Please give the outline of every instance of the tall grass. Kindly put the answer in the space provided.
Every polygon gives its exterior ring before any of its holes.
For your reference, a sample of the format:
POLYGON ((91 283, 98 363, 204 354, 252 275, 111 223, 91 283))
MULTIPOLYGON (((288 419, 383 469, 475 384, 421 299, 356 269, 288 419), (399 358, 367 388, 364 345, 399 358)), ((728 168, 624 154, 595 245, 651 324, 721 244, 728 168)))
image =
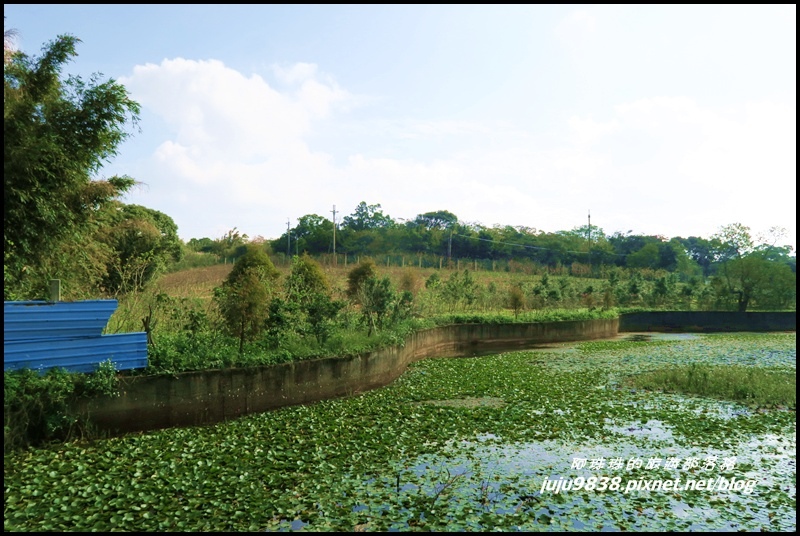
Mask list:
POLYGON ((181 261, 173 263, 168 267, 168 272, 172 273, 196 268, 213 266, 222 263, 217 255, 206 253, 190 251, 186 251, 181 261))
POLYGON ((733 365, 688 364, 654 371, 629 378, 630 385, 644 389, 675 393, 697 395, 741 402, 755 407, 787 407, 796 410, 796 376, 795 371, 782 368, 761 368, 733 365))

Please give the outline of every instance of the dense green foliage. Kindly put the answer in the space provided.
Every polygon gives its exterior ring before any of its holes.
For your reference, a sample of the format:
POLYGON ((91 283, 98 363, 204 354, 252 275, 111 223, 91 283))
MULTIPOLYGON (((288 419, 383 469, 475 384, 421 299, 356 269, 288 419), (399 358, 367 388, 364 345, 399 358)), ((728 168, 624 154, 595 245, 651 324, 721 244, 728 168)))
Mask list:
POLYGON ((278 326, 285 331, 288 325, 286 314, 290 313, 294 331, 303 334, 313 334, 318 344, 324 344, 329 338, 336 326, 336 317, 339 312, 346 304, 342 301, 333 299, 331 285, 320 265, 306 254, 302 256, 293 258, 291 271, 286 280, 286 300, 282 302, 273 310, 277 313, 270 325, 274 327, 278 326))
MULTIPOLYGON (((439 315, 425 319, 405 318, 395 322, 392 315, 384 319, 392 320, 391 326, 373 332, 369 331, 369 319, 354 313, 340 313, 327 336, 323 339, 312 329, 303 323, 308 321, 294 309, 288 312, 280 308, 287 307, 285 301, 277 300, 279 305, 271 307, 265 337, 245 343, 241 353, 238 349, 238 338, 216 331, 193 331, 188 328, 175 333, 162 333, 156 338, 157 344, 149 350, 147 374, 173 374, 179 372, 220 368, 268 365, 293 361, 326 357, 359 355, 391 345, 402 344, 406 337, 414 331, 444 325, 477 323, 550 322, 586 320, 602 318, 617 318, 617 310, 591 311, 586 309, 530 311, 515 316, 509 313, 483 314, 456 313, 439 315), (274 323, 282 323, 280 333, 274 323)), ((395 294, 395 300, 402 298, 402 294, 395 294)), ((395 301, 395 306, 402 306, 402 301, 395 301)))
MULTIPOLYGON (((97 229, 100 213, 113 199, 128 190, 135 183, 128 177, 112 177, 102 180, 94 178, 104 163, 115 155, 119 146, 129 135, 125 129, 126 123, 138 121, 139 105, 129 98, 124 87, 112 80, 104 81, 95 76, 87 82, 78 77, 61 77, 62 69, 76 54, 77 38, 67 35, 58 38, 46 46, 38 59, 16 51, 4 64, 4 299, 43 296, 49 278, 69 276, 81 284, 96 284, 111 255, 103 245, 89 239, 97 229)), ((76 294, 86 290, 75 284, 66 289, 76 294)))
POLYGON ((794 266, 780 261, 786 259, 790 250, 785 247, 777 247, 767 242, 755 243, 748 228, 739 224, 722 227, 716 238, 722 245, 720 256, 720 266, 718 280, 722 293, 731 305, 735 304, 737 310, 744 313, 753 302, 769 308, 786 308, 796 304, 796 277, 794 266))
POLYGON ((47 441, 72 439, 83 437, 88 421, 87 416, 75 414, 71 408, 78 399, 99 396, 112 396, 116 394, 118 381, 113 363, 109 361, 100 364, 98 370, 91 374, 71 374, 59 369, 52 369, 43 375, 29 369, 4 372, 4 452, 31 445, 41 444, 47 441))
POLYGON ((359 292, 366 280, 377 276, 377 268, 375 262, 370 258, 365 258, 359 262, 359 264, 348 273, 347 280, 347 296, 351 299, 357 300, 359 292))
POLYGON ((264 251, 256 247, 249 247, 244 255, 239 258, 222 286, 215 289, 215 299, 218 304, 228 332, 239 340, 239 354, 243 353, 245 341, 257 338, 266 328, 266 322, 269 315, 270 300, 274 285, 280 274, 264 251))
MULTIPOLYGON (((112 319, 115 331, 141 330, 138 320, 152 311, 157 326, 154 332, 155 346, 150 348, 148 374, 220 367, 257 365, 339 355, 355 355, 391 344, 400 344, 411 331, 448 323, 479 323, 544 322, 615 317, 619 311, 633 312, 658 309, 697 310, 717 308, 727 294, 717 295, 712 284, 680 283, 670 276, 618 268, 608 269, 605 279, 541 274, 439 270, 422 271, 413 266, 393 271, 377 266, 369 257, 350 268, 331 269, 304 255, 294 258, 287 274, 273 274, 268 293, 249 293, 228 283, 218 288, 214 302, 148 292, 129 294, 112 319), (222 296, 227 296, 229 309, 222 310, 222 296), (243 324, 240 313, 250 316, 252 322, 243 324), (328 278, 335 273, 340 274, 336 285, 328 278)), ((249 262, 249 256, 240 258, 228 280, 249 262)), ((267 258, 262 249, 250 247, 261 260, 267 258)), ((194 271, 189 271, 177 275, 192 281, 194 271)))
POLYGON ((106 266, 103 281, 103 288, 106 292, 117 295, 142 289, 168 266, 181 260, 183 255, 183 249, 181 241, 177 234, 177 226, 170 217, 161 212, 138 205, 127 205, 114 201, 105 213, 95 234, 95 239, 108 246, 113 253, 106 266))
POLYGON ((75 442, 16 452, 4 457, 4 529, 8 531, 263 531, 302 529, 309 531, 653 531, 793 531, 796 527, 795 480, 795 412, 782 410, 757 410, 733 402, 631 389, 625 379, 675 365, 775 367, 794 372, 796 360, 795 334, 721 334, 662 338, 651 342, 626 340, 563 345, 547 350, 516 352, 475 359, 434 359, 417 362, 393 384, 358 396, 277 410, 211 426, 165 430, 91 442, 75 442), (541 492, 544 479, 593 475, 630 479, 699 478, 756 479, 754 491, 599 491, 541 492), (572 468, 574 458, 661 459, 661 469, 572 468), (737 459, 732 469, 665 469, 662 464, 667 457, 705 461, 709 457, 737 459))

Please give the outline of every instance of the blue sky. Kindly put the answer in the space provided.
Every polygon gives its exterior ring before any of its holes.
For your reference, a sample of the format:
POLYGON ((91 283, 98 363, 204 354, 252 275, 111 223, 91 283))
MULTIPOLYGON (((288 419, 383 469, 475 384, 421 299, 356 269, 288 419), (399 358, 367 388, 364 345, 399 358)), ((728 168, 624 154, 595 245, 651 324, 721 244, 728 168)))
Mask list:
POLYGON ((364 200, 400 222, 428 211, 449 210, 469 224, 522 226, 548 232, 571 229, 586 224, 588 212, 605 233, 629 232, 667 236, 710 236, 726 223, 743 223, 757 236, 776 226, 787 230, 780 243, 796 246, 796 6, 559 6, 35 5, 5 4, 5 27, 18 30, 17 46, 33 56, 60 33, 79 37, 78 56, 65 72, 86 77, 98 72, 122 82, 142 108, 140 127, 101 175, 128 174, 142 183, 124 200, 162 211, 175 219, 181 238, 219 237, 234 227, 252 237, 276 238, 303 215, 316 214, 331 219, 335 204, 338 222, 364 200))

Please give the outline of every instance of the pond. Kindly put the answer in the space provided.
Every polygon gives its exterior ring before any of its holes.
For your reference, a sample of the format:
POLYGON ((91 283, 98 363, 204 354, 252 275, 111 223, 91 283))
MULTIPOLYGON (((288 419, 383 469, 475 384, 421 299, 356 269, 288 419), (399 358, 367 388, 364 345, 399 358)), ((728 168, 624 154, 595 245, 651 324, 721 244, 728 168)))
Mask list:
MULTIPOLYGON (((725 448, 706 446, 699 449, 675 437, 665 423, 654 419, 606 426, 613 441, 567 442, 551 440, 505 444, 500 436, 482 436, 449 444, 437 455, 425 455, 407 464, 409 468, 399 474, 402 493, 444 496, 443 513, 451 518, 447 530, 491 530, 500 526, 515 530, 579 530, 686 531, 793 530, 796 525, 795 500, 796 436, 768 434, 725 444, 725 448), (505 516, 513 517, 507 523, 497 519, 505 516), (486 522, 481 521, 480 513, 487 513, 486 522)), ((729 420, 749 413, 723 403, 709 403, 708 412, 729 420)), ((398 531, 409 528, 405 521, 389 527, 398 531)), ((680 404, 682 400, 672 398, 671 403, 680 404)))
MULTIPOLYGON (((397 464, 397 485, 385 504, 376 505, 378 514, 394 510, 404 520, 389 524, 388 530, 407 530, 427 513, 404 507, 404 495, 423 497, 438 508, 440 530, 490 530, 501 528, 514 530, 643 531, 686 530, 690 531, 793 530, 796 526, 796 429, 793 409, 760 410, 729 402, 657 393, 638 393, 634 390, 615 400, 617 406, 637 411, 634 419, 609 415, 602 418, 602 432, 589 439, 581 438, 583 403, 532 409, 529 414, 536 419, 563 419, 573 429, 567 440, 510 441, 495 433, 479 433, 474 438, 449 441, 436 452, 397 464), (776 416, 784 425, 767 434, 753 423, 776 416)), ((609 403, 597 391, 619 388, 619 377, 666 364, 705 363, 795 367, 796 355, 794 347, 775 348, 762 344, 766 339, 756 335, 626 334, 613 341, 598 341, 581 345, 563 344, 515 355, 534 365, 578 374, 600 368, 604 378, 585 391, 585 398, 601 405, 609 403), (691 341, 687 346, 614 344, 618 342, 691 341)), ((505 405, 501 398, 464 398, 426 401, 432 405, 468 408, 505 405)), ((375 510, 375 503, 356 506, 357 511, 375 510)), ((391 482, 382 484, 391 491, 391 482)), ((364 485, 377 485, 373 479, 364 485)))
POLYGON ((796 407, 762 407, 703 397, 672 394, 629 387, 628 377, 674 365, 701 364, 796 370, 796 333, 641 336, 587 342, 474 358, 424 360, 415 364, 393 384, 358 396, 283 409, 212 426, 161 431, 90 442, 77 442, 7 454, 4 458, 5 530, 276 531, 308 530, 387 531, 437 530, 624 531, 636 530, 789 531, 796 530, 796 407))

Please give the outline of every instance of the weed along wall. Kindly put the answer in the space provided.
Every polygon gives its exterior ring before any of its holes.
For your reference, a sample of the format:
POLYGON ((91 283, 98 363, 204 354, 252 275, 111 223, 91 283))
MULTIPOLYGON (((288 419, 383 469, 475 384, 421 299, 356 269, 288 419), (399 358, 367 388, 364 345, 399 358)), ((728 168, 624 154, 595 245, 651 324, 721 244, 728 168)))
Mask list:
POLYGON ((309 360, 262 367, 204 371, 169 376, 123 377, 119 397, 105 397, 80 402, 74 409, 89 416, 90 421, 101 431, 114 434, 181 426, 210 424, 252 413, 350 395, 387 385, 401 375, 409 364, 422 358, 472 356, 533 347, 540 344, 614 337, 619 331, 619 319, 599 319, 595 320, 528 324, 470 324, 439 327, 415 333, 406 340, 405 344, 358 356, 309 360))

